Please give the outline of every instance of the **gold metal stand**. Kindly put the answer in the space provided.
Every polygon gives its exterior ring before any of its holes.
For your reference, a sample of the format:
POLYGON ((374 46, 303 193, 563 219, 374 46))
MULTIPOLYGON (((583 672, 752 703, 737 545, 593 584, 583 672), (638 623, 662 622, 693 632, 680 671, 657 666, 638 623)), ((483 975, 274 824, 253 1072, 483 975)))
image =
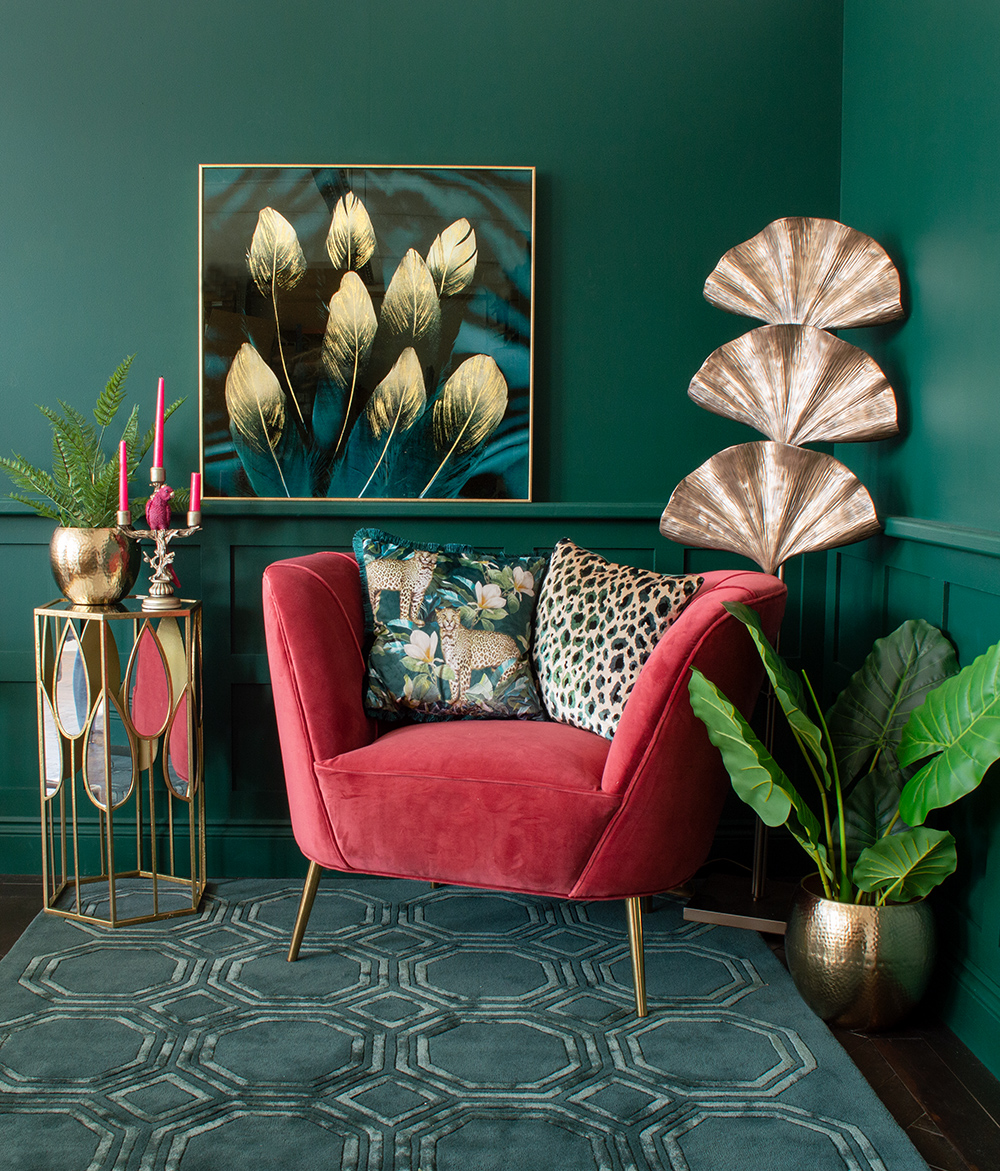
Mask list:
POLYGON ((626 899, 630 949, 637 1017, 647 1016, 647 1008, 644 963, 644 948, 642 922, 642 901, 638 896, 626 899))
POLYGON ((143 614, 139 598, 109 606, 76 606, 64 598, 34 610, 42 833, 44 910, 69 918, 118 926, 190 914, 197 910, 206 884, 205 821, 202 732, 202 603, 182 600, 167 614, 143 614), (126 900, 142 903, 141 913, 123 915, 121 905, 126 900))

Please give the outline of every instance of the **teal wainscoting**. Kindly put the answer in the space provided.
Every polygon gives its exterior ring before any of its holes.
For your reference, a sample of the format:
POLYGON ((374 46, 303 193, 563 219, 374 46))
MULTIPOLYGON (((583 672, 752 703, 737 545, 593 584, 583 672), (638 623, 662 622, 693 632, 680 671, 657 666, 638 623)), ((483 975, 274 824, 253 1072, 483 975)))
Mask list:
MULTIPOLYGON (((304 874, 304 865, 290 833, 271 697, 261 611, 261 574, 267 565, 282 558, 325 549, 351 550, 352 535, 358 527, 378 526, 417 539, 468 543, 514 553, 548 549, 564 535, 614 561, 667 572, 701 571, 738 564, 738 559, 716 552, 683 549, 659 536, 657 523, 662 504, 408 504, 337 505, 297 503, 299 515, 284 515, 273 501, 213 501, 206 510, 203 531, 177 545, 176 566, 184 595, 204 600, 205 758, 209 875, 277 877, 304 874)), ((0 873, 31 873, 39 871, 38 771, 31 611, 55 596, 46 552, 52 524, 27 515, 0 515, 0 542, 5 570, 0 576, 0 602, 5 619, 0 631, 0 873)), ((793 660, 822 646, 824 558, 800 560, 789 572, 790 606, 783 633, 784 652, 793 660)), ((749 855, 749 823, 744 806, 733 800, 720 828, 719 853, 749 855)))
MULTIPOLYGON (((828 663, 830 684, 839 688, 860 664, 874 640, 909 618, 923 618, 944 630, 955 645, 963 666, 1000 639, 1000 533, 902 517, 887 518, 884 537, 830 555, 828 590, 828 663)), ((1000 1070, 1000 902, 995 895, 1000 888, 1000 764, 991 769, 979 790, 936 816, 935 825, 950 828, 958 840, 959 870, 933 896, 940 936, 940 998, 945 1020, 993 1071, 1000 1070)))

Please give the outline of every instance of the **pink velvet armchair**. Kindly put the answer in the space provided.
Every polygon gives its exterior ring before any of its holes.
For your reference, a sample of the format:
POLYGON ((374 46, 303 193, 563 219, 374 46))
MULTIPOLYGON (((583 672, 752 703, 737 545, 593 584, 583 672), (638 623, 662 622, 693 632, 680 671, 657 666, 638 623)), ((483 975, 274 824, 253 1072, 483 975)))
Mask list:
POLYGON ((355 559, 342 553, 319 553, 273 563, 264 574, 263 593, 268 655, 293 832, 310 865, 287 959, 296 960, 322 869, 381 875, 579 900, 626 899, 637 1013, 646 1014, 640 898, 676 887, 690 878, 706 859, 729 784, 721 760, 690 707, 687 685, 690 667, 697 666, 748 715, 759 692, 764 672, 745 627, 724 610, 723 601, 740 601, 759 611, 766 634, 774 639, 783 615, 786 591, 779 579, 751 571, 707 572, 702 588, 655 648, 633 687, 613 740, 553 721, 460 720, 386 728, 367 718, 363 710, 364 630, 360 576, 355 559))

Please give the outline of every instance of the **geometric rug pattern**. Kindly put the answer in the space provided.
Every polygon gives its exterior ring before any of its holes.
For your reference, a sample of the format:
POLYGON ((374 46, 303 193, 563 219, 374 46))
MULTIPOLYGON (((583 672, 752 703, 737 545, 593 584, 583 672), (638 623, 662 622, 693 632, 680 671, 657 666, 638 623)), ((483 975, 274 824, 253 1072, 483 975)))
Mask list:
MULTIPOLYGON (((291 881, 238 880, 211 884, 199 915, 117 930, 40 915, 0 965, 0 1165, 13 1171, 585 1171, 745 1171, 925 1171, 925 1165, 823 1024, 803 1005, 783 968, 753 932, 684 922, 680 904, 661 898, 644 918, 649 1017, 635 1018, 623 904, 563 902, 393 880, 335 876, 320 885, 298 963, 284 960, 301 888, 291 881)), ((119 915, 140 913, 144 891, 130 893, 119 897, 119 915)))

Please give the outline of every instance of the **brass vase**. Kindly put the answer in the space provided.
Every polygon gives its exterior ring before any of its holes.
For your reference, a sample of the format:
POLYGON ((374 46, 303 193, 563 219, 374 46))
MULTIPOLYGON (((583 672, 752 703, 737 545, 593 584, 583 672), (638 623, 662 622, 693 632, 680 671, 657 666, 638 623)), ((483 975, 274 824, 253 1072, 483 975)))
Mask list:
POLYGON ((64 596, 78 605, 110 605, 128 595, 136 581, 141 563, 138 543, 116 528, 88 528, 56 527, 50 542, 50 562, 54 578, 64 596))
POLYGON ((931 910, 924 900, 878 907, 839 903, 822 897, 818 874, 804 880, 794 902, 785 937, 785 952, 789 970, 802 998, 828 1025, 870 1032, 889 1027, 903 1018, 920 1001, 930 977, 934 959, 934 926, 931 910))

